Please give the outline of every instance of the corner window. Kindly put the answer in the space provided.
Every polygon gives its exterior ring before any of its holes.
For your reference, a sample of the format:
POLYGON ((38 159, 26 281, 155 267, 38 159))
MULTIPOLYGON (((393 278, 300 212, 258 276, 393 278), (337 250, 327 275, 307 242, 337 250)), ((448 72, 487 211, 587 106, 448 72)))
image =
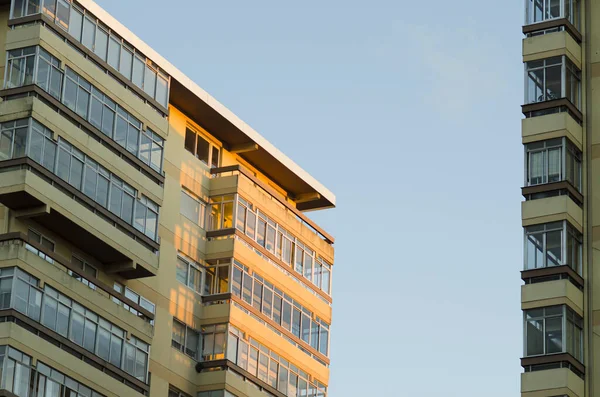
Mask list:
POLYGON ((526 159, 526 186, 530 186, 567 180, 579 191, 581 191, 582 175, 581 177, 582 156, 581 152, 569 141, 565 138, 559 138, 550 140, 531 143, 525 145, 526 159))
POLYGON ((216 230, 232 228, 233 226, 233 218, 234 196, 218 196, 214 197, 211 197, 211 212, 209 216, 209 230, 216 230))
POLYGON ((526 13, 525 24, 528 25, 555 19, 565 18, 578 29, 579 27, 579 14, 580 0, 526 0, 526 13))
POLYGON ((583 320, 571 309, 564 305, 536 309, 526 310, 524 313, 524 321, 525 325, 524 334, 524 355, 527 357, 545 355, 560 353, 568 353, 581 362, 583 361, 583 320))
POLYGON ((212 144, 190 128, 186 128, 185 141, 185 149, 196 156, 201 161, 212 168, 219 167, 219 148, 212 144))
POLYGON ((226 337, 226 324, 219 324, 217 325, 210 325, 202 326, 201 332, 202 336, 202 360, 207 361, 225 359, 226 337))
POLYGON ((525 228, 525 246, 524 250, 525 258, 525 270, 567 265, 581 275, 582 241, 582 235, 566 221, 529 226, 525 228))
POLYGON ((580 108, 581 94, 581 73, 569 59, 565 56, 558 56, 540 60, 530 61, 525 63, 526 77, 525 103, 528 104, 554 100, 564 98, 568 99, 575 107, 580 108))

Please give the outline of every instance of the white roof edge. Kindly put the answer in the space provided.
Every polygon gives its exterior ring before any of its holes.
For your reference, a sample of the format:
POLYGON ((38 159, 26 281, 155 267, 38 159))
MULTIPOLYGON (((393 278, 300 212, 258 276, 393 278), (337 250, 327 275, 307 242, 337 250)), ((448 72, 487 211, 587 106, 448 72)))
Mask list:
POLYGON ((335 206, 336 198, 333 193, 283 153, 251 127, 209 94, 177 68, 164 58, 96 3, 92 0, 77 0, 80 4, 93 14, 105 24, 149 58, 185 87, 229 121, 266 151, 306 182, 317 192, 335 206))

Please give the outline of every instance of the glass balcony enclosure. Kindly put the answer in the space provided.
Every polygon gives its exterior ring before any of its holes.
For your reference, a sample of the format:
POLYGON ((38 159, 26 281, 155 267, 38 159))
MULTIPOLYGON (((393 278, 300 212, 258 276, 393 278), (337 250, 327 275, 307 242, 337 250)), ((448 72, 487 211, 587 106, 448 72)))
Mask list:
POLYGON ((568 99, 578 110, 581 106, 581 71, 565 56, 558 56, 545 59, 525 62, 525 104, 529 104, 536 103, 564 98, 568 99))
POLYGON ((580 0, 525 0, 525 25, 529 25, 542 22, 558 19, 565 18, 578 29, 580 28, 580 0))
POLYGON ((91 14, 71 0, 13 0, 11 6, 11 19, 23 17, 40 13, 50 18, 58 27, 67 32, 75 39, 94 53, 165 108, 168 108, 169 83, 170 77, 156 65, 91 14))
POLYGON ((211 231, 231 228, 235 227, 297 272, 305 282, 310 282, 328 295, 331 295, 332 271, 332 266, 286 229, 239 195, 228 195, 224 196, 214 196, 210 198, 210 205, 208 217, 208 227, 211 231))
POLYGON ((567 306, 563 305, 529 310, 524 311, 524 321, 525 325, 524 330, 524 355, 527 357, 565 353, 569 353, 576 359, 583 363, 583 319, 567 306))
POLYGON ((525 237, 524 258, 525 264, 524 269, 527 270, 567 265, 580 275, 582 275, 582 235, 566 221, 560 221, 551 223, 529 226, 525 228, 525 237))
POLYGON ((32 159, 87 196, 154 241, 158 239, 157 231, 158 227, 159 206, 144 196, 138 197, 138 191, 101 165, 61 138, 56 142, 52 137, 54 133, 33 118, 5 122, 0 124, 0 161, 4 160, 27 157, 32 159))
POLYGON ((77 397, 104 397, 101 394, 41 362, 37 361, 36 366, 32 367, 32 358, 11 346, 0 345, 0 389, 5 390, 19 397, 48 397, 52 396, 77 397))
POLYGON ((1 294, 0 309, 14 309, 86 350, 143 382, 148 382, 148 361, 150 346, 132 335, 128 337, 127 332, 63 294, 46 284, 41 288, 40 280, 17 268, 2 268, 0 272, 0 286, 1 294))
POLYGON ((144 129, 142 123, 115 101, 66 66, 64 72, 60 67, 60 61, 41 47, 37 46, 8 51, 7 64, 5 75, 5 88, 15 88, 31 84, 35 84, 51 95, 125 149, 157 172, 162 173, 164 140, 149 128, 144 129))
POLYGON ((565 138, 558 138, 550 140, 541 141, 530 143, 525 145, 525 186, 532 186, 563 181, 569 181, 577 190, 581 192, 582 180, 582 175, 581 171, 582 163, 582 154, 572 143, 565 138))

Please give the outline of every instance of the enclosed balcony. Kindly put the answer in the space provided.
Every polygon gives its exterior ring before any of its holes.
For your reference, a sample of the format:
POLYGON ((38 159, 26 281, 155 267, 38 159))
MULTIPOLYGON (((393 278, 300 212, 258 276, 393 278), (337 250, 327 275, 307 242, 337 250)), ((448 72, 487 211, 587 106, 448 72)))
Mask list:
POLYGON ((211 170, 216 176, 211 181, 211 198, 207 237, 218 238, 228 235, 234 235, 262 256, 273 262, 299 279, 313 291, 330 302, 333 255, 333 238, 292 205, 283 197, 242 167, 236 166, 218 168, 211 170))
POLYGON ((566 31, 580 42, 583 40, 579 30, 581 17, 579 0, 525 0, 525 23, 523 27, 523 33, 529 37, 537 35, 542 35, 551 32, 566 31))
POLYGON ((582 184, 582 152, 572 143, 565 137, 529 143, 525 144, 525 161, 526 165, 525 184, 522 190, 523 195, 527 201, 559 196, 567 196, 579 205, 583 205, 582 184))
POLYGON ((525 103, 522 107, 523 114, 527 117, 532 117, 564 112, 569 112, 580 124, 584 118, 581 112, 581 72, 566 55, 537 60, 533 60, 525 63, 525 103))
POLYGON ((14 211, 13 215, 18 218, 29 218, 52 231, 104 264, 108 272, 117 273, 126 278, 148 277, 157 274, 159 244, 147 232, 156 229, 157 209, 144 197, 136 200, 135 194, 130 194, 123 182, 102 172, 97 163, 69 154, 69 146, 63 145, 57 146, 50 134, 31 118, 3 124, 0 140, 0 168, 0 202, 14 211))

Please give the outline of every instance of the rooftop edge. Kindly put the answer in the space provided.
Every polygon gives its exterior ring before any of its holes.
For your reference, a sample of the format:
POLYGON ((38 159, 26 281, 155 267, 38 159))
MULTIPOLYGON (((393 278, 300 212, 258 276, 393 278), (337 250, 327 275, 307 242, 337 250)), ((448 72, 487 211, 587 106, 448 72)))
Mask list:
POLYGON ((109 27, 143 53, 171 76, 170 97, 168 102, 173 104, 195 119, 203 119, 201 125, 207 129, 210 133, 224 142, 229 150, 238 145, 258 144, 258 149, 238 154, 293 195, 292 199, 297 200, 297 208, 302 211, 330 208, 336 206, 336 198, 333 193, 278 149, 251 127, 209 94, 177 68, 168 61, 92 0, 76 0, 109 27))

